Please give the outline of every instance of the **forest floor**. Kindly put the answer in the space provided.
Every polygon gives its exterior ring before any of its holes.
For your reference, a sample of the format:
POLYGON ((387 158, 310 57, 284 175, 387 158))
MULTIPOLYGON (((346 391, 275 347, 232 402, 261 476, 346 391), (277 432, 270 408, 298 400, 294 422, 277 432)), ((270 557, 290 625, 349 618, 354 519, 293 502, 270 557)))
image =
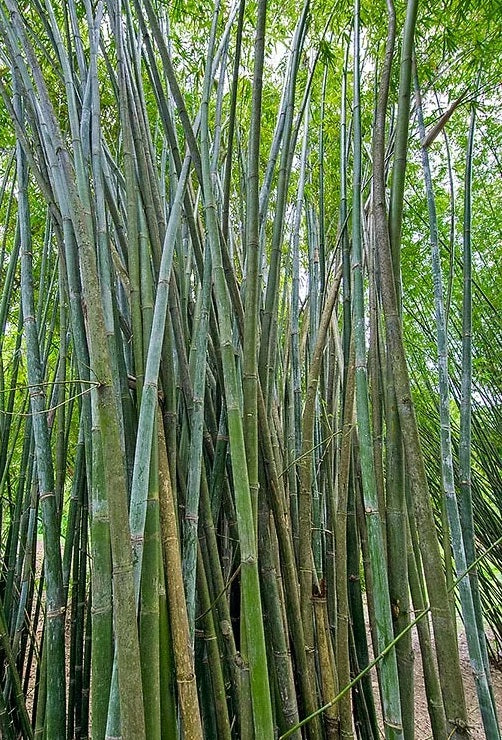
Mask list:
MULTIPOLYGON (((462 675, 465 693, 469 728, 472 740, 485 740, 485 735, 478 706, 475 683, 469 659, 467 643, 465 632, 461 623, 459 627, 458 640, 462 675)), ((428 713, 418 637, 416 630, 413 630, 412 642, 415 656, 414 667, 415 689, 415 740, 432 740, 431 726, 428 713)), ((492 665, 491 674, 499 722, 502 720, 502 670, 492 665)), ((378 697, 378 686, 375 672, 373 678, 374 697, 378 697)))
MULTIPOLYGON (((461 628, 458 639, 462 673, 466 698, 468 720, 471 733, 472 740, 484 740, 485 736, 478 706, 475 683, 470 663, 465 632, 461 628)), ((415 713, 416 740, 425 740, 432 737, 431 732, 423 683, 419 654, 418 638, 414 635, 414 647, 416 656, 415 665, 415 675, 417 683, 415 713)), ((494 693, 499 721, 502 717, 502 671, 493 667, 491 673, 494 693)))

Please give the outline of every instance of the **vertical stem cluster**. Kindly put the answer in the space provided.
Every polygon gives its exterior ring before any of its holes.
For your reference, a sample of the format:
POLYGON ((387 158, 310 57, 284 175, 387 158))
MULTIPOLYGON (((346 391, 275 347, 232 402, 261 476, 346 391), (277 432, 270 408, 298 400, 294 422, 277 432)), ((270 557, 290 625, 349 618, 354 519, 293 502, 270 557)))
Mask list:
MULTIPOLYGON (((318 7, 282 8, 279 18, 267 1, 192 6, 139 0, 28 3, 0 0, 0 91, 4 144, 0 151, 0 725, 1 737, 226 738, 375 738, 414 738, 411 625, 417 625, 432 732, 437 738, 466 736, 466 714, 451 604, 459 591, 486 734, 498 738, 480 606, 501 589, 488 581, 489 567, 500 567, 500 554, 494 546, 476 576, 461 577, 475 562, 474 531, 487 547, 497 538, 494 385, 476 384, 472 311, 474 290, 489 305, 472 271, 470 235, 475 126, 471 117, 465 181, 463 326, 460 337, 455 255, 450 256, 450 325, 442 303, 441 234, 427 149, 464 99, 460 98, 427 136, 417 82, 416 95, 428 208, 403 209, 420 198, 407 178, 407 159, 416 155, 410 131, 410 85, 418 3, 409 0, 402 32, 392 0, 388 0, 383 65, 370 42, 378 28, 363 28, 359 0, 353 6, 353 32, 347 35, 345 14, 318 7), (409 269, 409 244, 421 222, 431 227, 434 297, 409 269), (450 534, 459 584, 446 583, 435 515, 439 447, 449 524, 439 524, 445 545, 450 534), (433 298, 436 306, 440 405, 424 357, 433 298), (461 407, 460 428, 450 421, 450 391, 461 407), (375 77, 375 108, 371 117, 366 80, 375 77), (416 318, 426 329, 408 342, 416 318), (456 465, 461 473, 459 507, 455 487, 456 465), (418 616, 411 622, 409 600, 418 616)), ((490 625, 502 636, 500 613, 491 608, 490 625)), ((449 180, 454 193, 457 165, 451 157, 449 180)))

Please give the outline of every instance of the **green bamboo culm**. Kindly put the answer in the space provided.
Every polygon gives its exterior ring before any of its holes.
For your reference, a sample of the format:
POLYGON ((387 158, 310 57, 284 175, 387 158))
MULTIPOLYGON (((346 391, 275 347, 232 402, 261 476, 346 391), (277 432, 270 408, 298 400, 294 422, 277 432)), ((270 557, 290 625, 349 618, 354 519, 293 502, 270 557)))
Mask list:
MULTIPOLYGON (((47 691, 45 728, 48 735, 62 740, 66 735, 65 656, 65 608, 62 575, 62 567, 52 454, 48 431, 45 397, 36 323, 33 284, 33 251, 30 227, 30 215, 28 195, 28 172, 25 155, 19 143, 17 149, 18 219, 20 233, 21 279, 23 322, 26 339, 28 379, 30 390, 30 404, 33 416, 33 429, 40 504, 43 520, 45 563, 45 575, 47 587, 46 626, 45 642, 47 653, 47 691)), ((14 108, 20 120, 24 117, 22 103, 16 81, 14 108)))
POLYGON ((194 333, 191 348, 191 366, 193 377, 193 406, 191 414, 191 430, 186 509, 183 533, 183 570, 187 601, 188 616, 192 637, 194 636, 195 619, 197 550, 199 495, 201 484, 202 450, 204 418, 205 366, 211 293, 211 255, 207 246, 204 253, 204 269, 202 283, 197 303, 194 333))
MULTIPOLYGON (((460 500, 459 505, 466 560, 466 565, 470 568, 469 576, 482 662, 479 666, 481 676, 475 671, 476 682, 486 735, 498 732, 500 737, 495 701, 492 688, 485 632, 479 594, 478 582, 476 569, 470 569, 476 558, 473 519, 472 514, 471 461, 472 347, 472 266, 471 241, 472 223, 472 181, 473 159, 477 109, 476 100, 472 103, 469 128, 464 188, 463 261, 462 357, 462 381, 461 385, 459 462, 460 474, 460 500), (486 681, 491 696, 486 695, 486 681)), ((480 659, 474 651, 470 662, 480 659)), ((473 633, 475 624, 470 624, 473 633)), ((476 645, 473 634, 472 639, 476 645)))
MULTIPOLYGON (((405 471, 403 455, 403 442, 392 370, 392 354, 387 351, 382 381, 385 387, 386 467, 385 489, 386 535, 390 597, 392 605, 394 633, 400 632, 409 621, 409 604, 407 562, 401 555, 407 550, 407 516, 405 494, 405 471)), ((394 56, 396 29, 396 15, 393 0, 387 0, 388 25, 386 42, 375 113, 373 150, 374 168, 373 195, 376 209, 382 208, 385 201, 384 148, 387 107, 394 56)), ((403 726, 406 737, 414 738, 414 711, 413 654, 410 632, 396 646, 403 726)), ((406 24, 407 33, 403 32, 400 73, 400 90, 394 159, 394 172, 400 172, 392 181, 391 198, 396 206, 395 190, 403 186, 403 176, 397 165, 407 141, 406 122, 399 114, 399 110, 406 106, 407 94, 401 90, 407 85, 407 59, 411 21, 406 24)), ((400 244, 393 244, 393 267, 396 289, 400 294, 400 244)), ((398 238, 390 227, 389 238, 398 238)), ((397 214, 393 224, 396 232, 398 219, 397 214)), ((375 243, 375 258, 378 262, 377 247, 375 243)), ((375 336, 374 343, 379 342, 375 336)))
MULTIPOLYGON (((372 553, 371 563, 377 624, 377 645, 380 653, 391 642, 393 635, 392 620, 385 562, 378 553, 384 552, 381 521, 378 507, 369 415, 364 314, 364 302, 362 268, 361 219, 361 152, 360 90, 359 45, 359 1, 354 4, 354 84, 353 97, 354 159, 352 215, 352 269, 353 273, 352 320, 355 354, 356 415, 360 446, 362 483, 370 549, 372 553)), ((396 655, 392 650, 381 665, 383 707, 386 738, 403 738, 396 655)))
POLYGON ((256 534, 247 467, 247 463, 233 348, 230 304, 223 266, 213 190, 211 183, 208 138, 208 111, 215 26, 214 20, 207 57, 201 120, 201 155, 202 159, 204 204, 207 222, 208 236, 211 249, 215 295, 217 307, 225 385, 225 393, 232 465, 234 471, 240 471, 234 477, 235 502, 241 554, 241 578, 243 597, 243 614, 247 635, 253 635, 253 639, 248 643, 248 652, 255 732, 257 736, 268 737, 273 736, 273 725, 261 604, 259 596, 260 590, 258 572, 256 534))

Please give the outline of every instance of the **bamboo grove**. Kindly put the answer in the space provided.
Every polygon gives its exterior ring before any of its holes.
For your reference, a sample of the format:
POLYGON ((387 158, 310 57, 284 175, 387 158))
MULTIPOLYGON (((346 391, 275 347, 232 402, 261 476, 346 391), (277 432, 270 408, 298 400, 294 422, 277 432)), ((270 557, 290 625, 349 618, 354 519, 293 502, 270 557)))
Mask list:
POLYGON ((0 735, 5 738, 231 739, 415 738, 413 664, 421 662, 432 736, 440 740, 470 736, 456 625, 463 621, 484 733, 491 740, 500 738, 489 664, 502 648, 500 408, 500 246, 488 245, 501 234, 500 155, 500 22, 495 3, 446 3, 443 11, 416 2, 346 3, 198 2, 147 0, 1 0, 0 5, 0 225, 0 676, 0 735))

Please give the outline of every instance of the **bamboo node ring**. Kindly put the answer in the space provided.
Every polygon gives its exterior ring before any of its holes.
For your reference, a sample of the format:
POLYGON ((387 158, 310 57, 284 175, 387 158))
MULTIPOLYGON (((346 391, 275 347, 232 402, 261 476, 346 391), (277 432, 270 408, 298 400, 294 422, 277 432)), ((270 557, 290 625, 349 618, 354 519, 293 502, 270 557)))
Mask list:
POLYGON ((47 611, 47 618, 50 619, 54 619, 63 615, 64 615, 66 610, 64 606, 63 606, 56 609, 47 611))

